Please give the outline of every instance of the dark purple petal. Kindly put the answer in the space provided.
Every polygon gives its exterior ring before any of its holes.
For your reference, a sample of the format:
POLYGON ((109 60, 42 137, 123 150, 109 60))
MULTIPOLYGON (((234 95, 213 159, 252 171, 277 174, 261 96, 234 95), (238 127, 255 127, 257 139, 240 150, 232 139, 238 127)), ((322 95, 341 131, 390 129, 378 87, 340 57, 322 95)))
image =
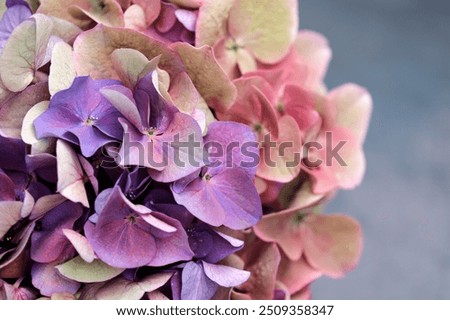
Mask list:
POLYGON ((124 194, 129 200, 133 201, 144 193, 151 181, 151 179, 146 169, 137 167, 131 171, 125 170, 121 175, 116 183, 121 189, 124 194))
POLYGON ((0 169, 0 201, 14 201, 16 197, 15 190, 15 186, 13 182, 9 177, 4 171, 0 169))
POLYGON ((0 158, 0 168, 4 170, 12 170, 17 171, 26 172, 25 154, 26 150, 26 145, 23 141, 19 139, 5 138, 0 135, 0 143, 1 147, 0 158))
POLYGON ((78 204, 67 201, 45 214, 45 215, 41 221, 41 230, 33 232, 31 239, 31 257, 34 261, 42 263, 49 263, 55 261, 62 261, 72 256, 75 251, 69 240, 67 238, 62 231, 64 229, 72 229, 76 220, 80 218, 83 212, 82 207, 78 204))
POLYGON ((179 221, 184 229, 191 225, 192 221, 194 220, 194 216, 183 206, 176 204, 175 200, 170 189, 152 189, 144 200, 144 205, 155 211, 163 213, 179 221))
POLYGON ((187 230, 189 237, 189 243, 195 254, 195 258, 211 263, 215 263, 221 260, 242 248, 243 242, 237 239, 227 236, 221 234, 212 229, 209 225, 201 222, 198 222, 191 225, 187 230))
POLYGON ((57 182, 56 165, 56 156, 45 153, 34 155, 26 155, 26 163, 28 172, 33 173, 33 172, 43 179, 49 182, 55 183, 57 182))

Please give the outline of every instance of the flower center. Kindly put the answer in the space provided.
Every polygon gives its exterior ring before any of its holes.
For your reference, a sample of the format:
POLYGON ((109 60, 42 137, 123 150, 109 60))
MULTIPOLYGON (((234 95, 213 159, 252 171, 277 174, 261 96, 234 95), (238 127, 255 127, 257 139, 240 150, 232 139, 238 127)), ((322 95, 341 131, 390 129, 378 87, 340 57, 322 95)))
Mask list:
POLYGON ((85 125, 91 126, 96 122, 94 121, 98 120, 98 117, 93 116, 89 116, 84 122, 85 125))
POLYGON ((260 133, 262 130, 262 125, 259 123, 255 123, 257 124, 254 124, 253 128, 255 132, 260 133))
POLYGON ((137 216, 133 214, 129 214, 131 215, 128 215, 125 219, 129 221, 132 224, 136 224, 137 222, 137 216))
POLYGON ((298 224, 302 222, 305 219, 306 215, 307 214, 301 213, 297 213, 294 217, 294 222, 298 224))
POLYGON ((148 128, 146 128, 145 131, 148 136, 154 136, 158 135, 158 130, 156 128, 152 127, 148 128))

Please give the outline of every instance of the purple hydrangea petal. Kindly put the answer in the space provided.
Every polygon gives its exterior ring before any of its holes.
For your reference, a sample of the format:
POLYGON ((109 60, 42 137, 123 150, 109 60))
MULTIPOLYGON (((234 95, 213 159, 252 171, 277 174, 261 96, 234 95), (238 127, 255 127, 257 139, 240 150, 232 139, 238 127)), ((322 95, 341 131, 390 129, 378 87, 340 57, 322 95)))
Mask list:
POLYGON ((16 197, 15 192, 15 186, 13 182, 9 177, 4 171, 0 169, 0 201, 14 201, 16 197))
POLYGON ((180 222, 184 229, 191 225, 192 221, 194 220, 194 216, 183 206, 176 204, 176 203, 170 190, 159 188, 161 189, 152 189, 149 193, 144 200, 144 204, 148 207, 155 211, 164 213, 166 215, 175 219, 180 222))
POLYGON ((122 268, 133 268, 145 265, 149 263, 155 255, 156 249, 155 240, 152 234, 152 227, 139 216, 141 214, 132 209, 118 187, 115 187, 110 193, 105 205, 99 215, 96 225, 89 222, 86 223, 85 230, 86 237, 99 258, 111 266, 122 268))
POLYGON ((226 287, 232 287, 237 286, 243 283, 248 280, 250 276, 250 272, 223 265, 219 265, 207 263, 202 261, 204 271, 208 278, 209 278, 221 286, 226 287))
POLYGON ((57 183, 56 164, 56 157, 53 155, 45 153, 41 154, 31 155, 27 155, 25 161, 26 159, 27 170, 31 173, 36 173, 40 177, 45 180, 52 183, 57 183))
POLYGON ((256 136, 252 130, 246 125, 235 122, 227 121, 212 122, 208 127, 208 133, 205 137, 205 148, 211 147, 211 152, 209 155, 208 160, 216 166, 220 163, 220 167, 233 168, 243 168, 248 172, 249 176, 253 178, 256 172, 259 161, 259 148, 256 136), (223 150, 220 153, 213 147, 218 147, 223 150))
POLYGON ((64 277, 59 273, 55 267, 55 264, 46 264, 34 263, 31 271, 32 281, 33 286, 40 290, 40 293, 45 296, 50 296, 56 293, 68 293, 75 294, 81 285, 77 281, 70 280, 64 277))
POLYGON ((24 0, 6 0, 6 5, 9 9, 10 8, 17 5, 21 5, 26 7, 29 8, 29 4, 24 0))
POLYGON ((11 170, 23 172, 26 172, 25 154, 26 150, 26 144, 20 139, 7 138, 0 136, 0 143, 1 147, 0 158, 0 168, 4 170, 11 170))
POLYGON ((222 234, 214 230, 206 224, 201 222, 197 222, 189 227, 187 231, 189 236, 189 243, 195 254, 195 258, 211 263, 215 263, 221 260, 242 248, 244 242, 222 234))
MULTIPOLYGON (((252 181, 244 170, 238 169, 227 169, 212 177, 207 174, 203 177, 198 178, 192 182, 180 193, 173 192, 176 201, 187 208, 192 214, 201 220, 213 226, 219 226, 224 225, 233 229, 242 229, 250 227, 257 223, 262 215, 262 209, 260 199, 252 181)), ((176 182, 175 185, 172 190, 176 189, 176 182)))
POLYGON ((120 120, 125 133, 119 154, 119 163, 123 166, 143 166, 149 168, 150 176, 155 180, 161 182, 172 182, 192 173, 203 165, 202 156, 202 136, 201 129, 195 119, 183 113, 160 97, 152 82, 152 73, 149 73, 139 81, 133 93, 129 89, 118 86, 109 87, 102 90, 102 94, 121 112, 124 118, 120 120), (199 145, 195 148, 188 148, 187 144, 192 145, 192 141, 199 145))
POLYGON ((83 212, 82 207, 78 204, 66 201, 45 214, 41 221, 41 230, 33 232, 31 239, 31 257, 34 261, 42 263, 48 263, 56 261, 60 262, 72 256, 75 252, 73 247, 70 242, 64 234, 63 229, 72 229, 75 221, 80 218, 83 212))
POLYGON ((61 138, 80 145, 83 155, 89 157, 93 155, 98 148, 110 142, 115 141, 121 138, 123 130, 118 120, 120 114, 100 92, 101 88, 117 84, 119 82, 112 80, 94 80, 89 77, 76 77, 70 88, 60 91, 53 96, 50 102, 48 109, 34 121, 37 138, 54 137, 61 138))
POLYGON ((152 215, 164 222, 175 227, 176 231, 172 233, 167 233, 157 229, 158 228, 153 228, 153 235, 155 236, 157 252, 155 256, 148 265, 151 266, 161 266, 166 265, 180 261, 184 261, 191 260, 194 254, 190 248, 187 235, 180 222, 161 213, 157 212, 153 212, 152 215))
POLYGON ((182 277, 181 300, 207 300, 211 298, 215 293, 218 289, 219 285, 207 277, 203 269, 203 265, 199 262, 188 262, 184 267, 182 273, 182 277))
POLYGON ((31 10, 27 6, 23 5, 16 5, 20 3, 14 3, 10 2, 10 4, 7 9, 0 21, 0 54, 5 44, 9 38, 14 29, 22 22, 29 18, 32 14, 31 10))
POLYGON ((119 178, 116 183, 121 189, 124 194, 128 199, 132 201, 141 196, 145 192, 151 181, 151 179, 146 169, 137 167, 130 171, 125 170, 119 178))

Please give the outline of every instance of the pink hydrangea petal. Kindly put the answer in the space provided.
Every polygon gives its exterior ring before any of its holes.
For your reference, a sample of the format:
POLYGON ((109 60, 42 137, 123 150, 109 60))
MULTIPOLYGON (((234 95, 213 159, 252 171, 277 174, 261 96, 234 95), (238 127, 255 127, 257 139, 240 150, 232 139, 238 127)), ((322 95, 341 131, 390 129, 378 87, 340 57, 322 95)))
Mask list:
POLYGON ((68 199, 74 202, 78 202, 82 204, 86 207, 89 207, 89 204, 86 191, 84 184, 84 172, 76 154, 69 145, 68 143, 62 140, 58 140, 56 149, 57 157, 58 182, 57 189, 59 193, 60 193, 68 199))
POLYGON ((102 0, 101 2, 97 0, 86 0, 82 2, 80 1, 74 3, 72 2, 68 9, 69 14, 73 17, 79 18, 79 20, 85 20, 84 17, 85 16, 91 19, 97 23, 113 27, 124 27, 124 19, 122 9, 120 5, 117 1, 113 0, 102 0))
POLYGON ((295 120, 290 115, 284 115, 278 120, 279 134, 277 139, 272 139, 276 144, 276 148, 265 145, 261 150, 260 158, 262 159, 258 168, 257 175, 262 178, 273 181, 282 182, 288 182, 293 180, 300 172, 301 165, 300 156, 302 145, 302 140, 300 130, 295 120), (285 145, 283 148, 283 142, 285 145))
MULTIPOLYGON (((124 13, 124 22, 125 28, 126 28, 142 32, 146 30, 147 26, 146 17, 146 13, 140 5, 134 4, 129 7, 128 7, 124 13)), ((159 4, 160 4, 160 0, 154 0, 151 2, 155 2, 159 4)), ((153 11, 153 15, 155 15, 154 13, 153 11)))
MULTIPOLYGON (((217 62, 224 71, 228 77, 228 78, 233 80, 238 79, 241 75, 240 71, 237 64, 237 55, 235 51, 230 48, 230 38, 224 36, 221 40, 217 41, 213 48, 214 55, 217 62)), ((235 100, 239 101, 238 99, 235 100)))
POLYGON ((319 113, 314 109, 318 99, 315 94, 306 90, 299 86, 293 85, 287 85, 284 90, 284 94, 282 100, 284 107, 284 112, 292 116, 297 122, 302 133, 305 133, 318 123, 321 121, 319 113))
POLYGON ((167 0, 171 3, 180 7, 182 7, 192 9, 196 9, 202 6, 207 1, 203 0, 167 0))
POLYGON ((86 238, 79 233, 73 230, 69 229, 62 229, 63 233, 74 247, 80 256, 83 260, 89 263, 93 262, 96 257, 96 256, 92 248, 86 238))
POLYGON ((150 61, 140 52, 134 49, 122 48, 121 49, 117 49, 112 52, 111 58, 114 68, 118 75, 120 79, 129 89, 133 90, 138 83, 140 79, 148 73, 156 69, 160 59, 158 56, 150 61))
POLYGON ((235 80, 234 83, 236 86, 238 94, 235 102, 232 107, 219 117, 222 120, 230 120, 247 124, 253 128, 258 133, 263 133, 270 132, 274 137, 278 136, 279 132, 277 116, 274 109, 271 104, 271 100, 275 100, 274 97, 275 94, 267 81, 260 77, 246 77, 235 80), (260 126, 259 131, 254 127, 260 126))
POLYGON ((38 103, 42 101, 47 100, 50 98, 47 87, 47 83, 40 83, 27 87, 25 90, 15 95, 1 105, 0 106, 0 132, 3 136, 13 138, 21 138, 22 128, 24 118, 29 111, 38 103))
POLYGON ((176 11, 175 9, 175 15, 177 19, 181 22, 186 29, 193 32, 195 31, 197 16, 196 12, 194 12, 190 10, 181 9, 177 9, 176 11))
POLYGON ((254 228, 255 234, 261 239, 268 242, 276 242, 281 248, 288 258, 295 261, 299 259, 303 252, 303 242, 300 229, 302 228, 301 217, 296 210, 289 209, 281 212, 271 214, 264 216, 258 224, 254 228))
POLYGON ((302 236, 304 240, 304 248, 305 256, 311 266, 329 276, 338 278, 343 276, 355 267, 359 260, 362 248, 362 234, 360 226, 353 218, 340 214, 332 215, 310 215, 304 220, 305 228, 301 228, 302 236))
POLYGON ((282 283, 286 285, 290 293, 293 294, 301 290, 317 279, 323 275, 324 273, 310 266, 306 260, 303 257, 297 261, 293 261, 289 259, 283 255, 281 261, 278 271, 277 277, 282 283))
POLYGON ((277 272, 281 257, 276 244, 272 243, 271 244, 265 243, 259 240, 252 243, 252 249, 244 259, 245 261, 245 270, 249 271, 251 274, 250 278, 243 284, 236 288, 238 292, 246 294, 252 299, 259 300, 263 299, 265 300, 272 299, 276 281, 277 272))
POLYGON ((226 35, 227 31, 227 21, 229 12, 233 4, 233 1, 227 0, 222 1, 206 0, 202 4, 199 10, 195 35, 195 44, 198 48, 204 45, 214 46, 218 39, 219 39, 226 35))
POLYGON ((182 65, 179 57, 163 43, 148 37, 141 33, 136 31, 122 28, 112 28, 101 25, 99 25, 94 28, 79 35, 74 44, 74 59, 76 71, 80 75, 89 75, 95 79, 120 79, 117 73, 114 69, 111 56, 115 49, 130 48, 141 52, 150 60, 161 55, 160 67, 172 74, 176 74, 182 70, 182 65), (98 65, 105 66, 99 70, 98 65))
POLYGON ((153 24, 154 22, 158 17, 161 11, 161 1, 159 0, 133 0, 133 3, 138 5, 143 9, 147 26, 153 24))
POLYGON ((182 60, 188 74, 192 80, 195 86, 201 95, 211 107, 219 111, 223 111, 230 107, 235 100, 236 96, 236 88, 216 62, 211 48, 206 46, 199 48, 195 48, 185 43, 175 43, 170 46, 178 53, 182 60))
POLYGON ((354 84, 346 84, 334 89, 328 94, 327 98, 330 104, 334 106, 337 110, 337 114, 336 125, 350 130, 358 143, 363 143, 368 129, 372 108, 372 100, 371 96, 366 89, 354 84))
POLYGON ((329 46, 326 38, 322 35, 316 32, 308 30, 301 30, 298 34, 295 43, 295 49, 307 67, 306 78, 304 82, 304 85, 309 88, 316 89, 321 85, 325 75, 332 56, 332 52, 329 46))

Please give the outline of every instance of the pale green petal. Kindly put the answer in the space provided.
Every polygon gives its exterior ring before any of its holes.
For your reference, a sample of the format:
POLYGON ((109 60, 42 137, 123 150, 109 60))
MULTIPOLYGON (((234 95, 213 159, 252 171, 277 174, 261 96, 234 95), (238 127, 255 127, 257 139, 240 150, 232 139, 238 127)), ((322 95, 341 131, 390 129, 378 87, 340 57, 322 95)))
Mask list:
POLYGON ((67 278, 83 283, 88 283, 103 282, 111 279, 117 276, 122 273, 125 269, 116 268, 112 267, 97 259, 90 263, 86 262, 79 255, 73 259, 67 262, 56 267, 61 274, 67 278))
POLYGON ((297 0, 236 0, 229 14, 228 29, 232 37, 250 51, 260 62, 272 64, 279 61, 288 54, 289 50, 295 39, 298 27, 298 8, 297 0))

